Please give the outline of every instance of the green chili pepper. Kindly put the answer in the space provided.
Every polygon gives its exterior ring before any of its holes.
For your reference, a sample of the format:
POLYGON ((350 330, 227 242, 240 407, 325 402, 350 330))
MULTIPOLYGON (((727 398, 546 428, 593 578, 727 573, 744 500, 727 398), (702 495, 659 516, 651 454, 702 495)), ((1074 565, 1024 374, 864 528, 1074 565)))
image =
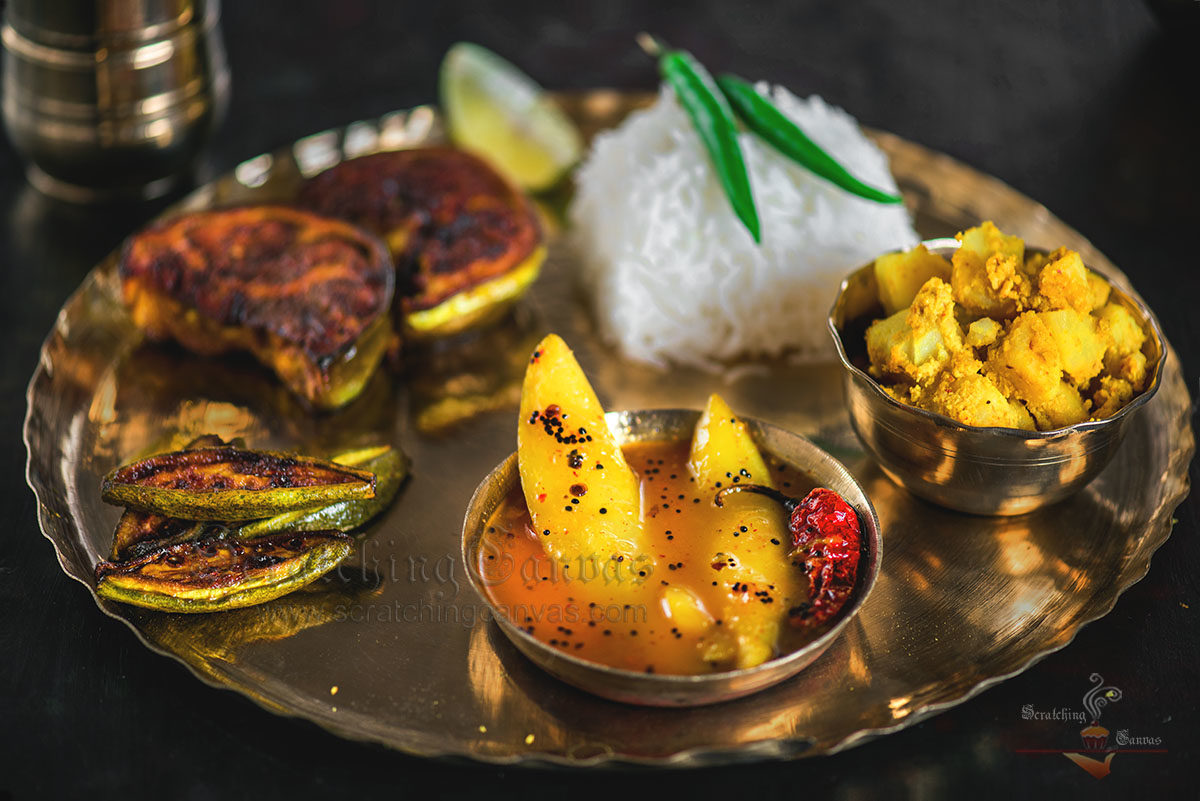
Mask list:
POLYGON ((881 203, 900 203, 903 198, 882 191, 859 181, 808 137, 788 118, 757 92, 749 82, 732 75, 722 75, 716 81, 721 91, 739 117, 756 134, 782 153, 819 176, 856 195, 881 203))
POLYGON ((737 126, 732 111, 707 70, 685 51, 664 49, 650 37, 641 37, 643 47, 658 58, 660 74, 673 89, 680 104, 688 114, 710 157, 718 176, 734 211, 757 243, 761 243, 760 226, 745 164, 738 140, 737 126))

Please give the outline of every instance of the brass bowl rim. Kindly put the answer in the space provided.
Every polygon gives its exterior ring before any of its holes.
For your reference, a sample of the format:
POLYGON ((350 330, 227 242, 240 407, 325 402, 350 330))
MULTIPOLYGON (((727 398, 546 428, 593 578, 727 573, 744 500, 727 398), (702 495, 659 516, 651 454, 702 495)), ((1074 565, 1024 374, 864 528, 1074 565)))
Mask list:
MULTIPOLYGON (((874 260, 850 272, 842 281, 827 317, 827 327, 833 339, 841 366, 853 375, 867 382, 874 397, 903 413, 912 414, 939 426, 966 432, 999 436, 1022 441, 1056 440, 1078 432, 1087 432, 1113 426, 1145 405, 1159 390, 1167 356, 1166 341, 1157 317, 1145 302, 1112 280, 1109 275, 1086 264, 1087 269, 1104 279, 1114 291, 1139 310, 1148 324, 1159 354, 1150 382, 1144 390, 1111 416, 1100 420, 1090 420, 1046 431, 1029 431, 1008 427, 967 425, 947 416, 901 402, 885 392, 878 381, 850 361, 836 321, 836 316, 852 279, 875 264, 874 260)), ((961 243, 954 237, 927 239, 909 247, 887 252, 880 256, 908 252, 922 245, 939 255, 947 255, 957 250, 961 243)), ((1049 254, 1047 249, 1026 246, 1025 253, 1049 254)))
MULTIPOLYGON (((801 467, 820 487, 831 474, 851 483, 862 496, 866 509, 853 504, 860 517, 864 550, 852 600, 839 613, 836 623, 813 640, 793 651, 776 657, 754 667, 699 674, 648 673, 610 666, 561 651, 539 640, 508 619, 491 601, 476 568, 474 556, 482 539, 479 531, 471 531, 471 513, 489 486, 500 479, 517 457, 515 450, 497 464, 480 482, 467 505, 461 538, 461 555, 471 585, 507 637, 524 652, 523 644, 542 654, 564 661, 586 672, 647 685, 659 685, 664 696, 679 692, 680 688, 698 688, 779 671, 778 678, 751 691, 756 693, 795 676, 835 641, 858 614, 877 582, 882 559, 882 531, 875 508, 861 483, 841 462, 807 437, 758 418, 741 416, 751 429, 772 430, 801 442, 819 454, 823 474, 801 467)), ((609 425, 644 415, 679 416, 699 420, 700 410, 673 408, 609 411, 605 416, 609 425)), ((670 704, 674 706, 697 706, 737 698, 747 692, 715 700, 701 700, 670 704)), ((790 461, 773 452, 776 457, 791 465, 790 461)), ((531 659, 541 669, 549 673, 542 664, 531 659)))

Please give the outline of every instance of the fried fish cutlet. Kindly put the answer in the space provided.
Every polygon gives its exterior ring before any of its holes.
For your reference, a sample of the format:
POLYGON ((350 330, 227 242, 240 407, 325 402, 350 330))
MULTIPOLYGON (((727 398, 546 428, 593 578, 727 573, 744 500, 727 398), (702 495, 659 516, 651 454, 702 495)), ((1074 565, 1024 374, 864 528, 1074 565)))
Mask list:
POLYGON ((407 333, 418 338, 451 335, 486 321, 515 301, 536 278, 545 254, 539 220, 526 197, 477 156, 448 147, 430 147, 379 153, 345 161, 310 179, 300 192, 299 204, 323 214, 345 219, 380 235, 387 243, 397 268, 399 308, 407 333))
POLYGON ((390 314, 396 276, 385 246, 377 238, 345 222, 286 207, 260 206, 188 213, 153 226, 133 236, 125 245, 120 264, 123 297, 135 324, 153 339, 173 339, 196 353, 212 355, 235 349, 249 351, 273 370, 292 391, 320 409, 338 408, 357 396, 378 365, 393 335, 390 314))

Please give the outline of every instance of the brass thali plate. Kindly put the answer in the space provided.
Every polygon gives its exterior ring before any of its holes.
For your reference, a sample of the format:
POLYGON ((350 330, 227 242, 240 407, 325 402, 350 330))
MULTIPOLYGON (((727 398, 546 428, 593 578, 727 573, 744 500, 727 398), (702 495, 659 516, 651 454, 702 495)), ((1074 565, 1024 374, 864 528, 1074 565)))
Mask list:
MULTIPOLYGON (((149 648, 182 661, 203 681, 240 692, 272 711, 306 718, 336 733, 428 756, 462 756, 496 763, 602 765, 616 761, 679 766, 827 754, 907 726, 966 700, 1069 643, 1081 625, 1109 613, 1121 592, 1145 575, 1152 555, 1170 533, 1173 511, 1188 492, 1187 468, 1194 449, 1189 400, 1177 355, 1170 350, 1161 390, 1136 420, 1114 462, 1075 499, 1015 519, 971 517, 942 510, 901 491, 866 458, 848 425, 838 365, 754 365, 726 378, 689 370, 660 371, 620 360, 600 342, 570 280, 571 254, 557 235, 543 276, 509 321, 483 336, 407 354, 403 371, 378 374, 363 397, 336 415, 310 415, 248 359, 207 360, 143 342, 120 306, 112 256, 96 267, 62 309, 29 387, 25 439, 29 453, 28 480, 39 500, 39 521, 66 572, 94 592, 93 566, 107 553, 119 511, 100 502, 100 478, 116 464, 206 432, 245 437, 252 446, 322 453, 386 441, 400 445, 413 459, 413 477, 340 571, 314 587, 260 607, 197 617, 157 613, 96 599, 103 612, 126 622, 149 648), (478 481, 515 448, 515 415, 525 358, 542 333, 556 330, 572 345, 608 409, 698 407, 716 389, 740 412, 806 434, 842 460, 862 483, 880 515, 885 545, 879 582, 860 614, 822 657, 800 676, 752 697, 715 706, 682 710, 627 707, 586 695, 541 673, 508 643, 470 588, 458 555, 464 510, 478 481)), ((922 237, 948 236, 984 218, 1041 246, 1067 245, 1128 288, 1128 280, 1085 239, 1034 202, 991 178, 888 133, 871 134, 887 153, 922 237)), ((353 155, 435 141, 441 134, 436 112, 420 107, 305 138, 292 147, 253 159, 185 199, 181 208, 289 200, 303 177, 353 155)), ((613 124, 647 97, 596 91, 561 98, 588 134, 613 124)))

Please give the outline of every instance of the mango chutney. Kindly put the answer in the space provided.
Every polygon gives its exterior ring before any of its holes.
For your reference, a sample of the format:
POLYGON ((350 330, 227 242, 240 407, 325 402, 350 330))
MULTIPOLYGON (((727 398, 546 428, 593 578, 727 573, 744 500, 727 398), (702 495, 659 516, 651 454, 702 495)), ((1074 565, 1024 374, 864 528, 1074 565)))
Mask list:
MULTIPOLYGON (((489 600, 498 611, 538 640, 567 654, 621 669, 667 674, 705 674, 736 668, 736 649, 728 616, 768 607, 779 622, 778 636, 773 637, 775 657, 793 651, 822 634, 829 626, 795 628, 786 621, 788 611, 809 601, 803 566, 788 564, 796 579, 786 586, 748 584, 740 579, 739 560, 753 562, 768 557, 791 563, 785 515, 743 493, 726 497, 723 509, 715 506, 713 489, 699 487, 689 467, 689 442, 681 441, 629 443, 621 449, 640 484, 642 521, 647 552, 630 557, 599 555, 557 561, 548 556, 534 527, 520 486, 516 485, 490 517, 477 552, 476 566, 489 600), (719 551, 713 547, 717 541, 728 544, 719 551), (688 603, 674 603, 683 593, 688 603)), ((791 495, 803 495, 816 485, 810 478, 764 454, 773 484, 791 495)), ((748 478, 728 474, 725 486, 748 478)))

